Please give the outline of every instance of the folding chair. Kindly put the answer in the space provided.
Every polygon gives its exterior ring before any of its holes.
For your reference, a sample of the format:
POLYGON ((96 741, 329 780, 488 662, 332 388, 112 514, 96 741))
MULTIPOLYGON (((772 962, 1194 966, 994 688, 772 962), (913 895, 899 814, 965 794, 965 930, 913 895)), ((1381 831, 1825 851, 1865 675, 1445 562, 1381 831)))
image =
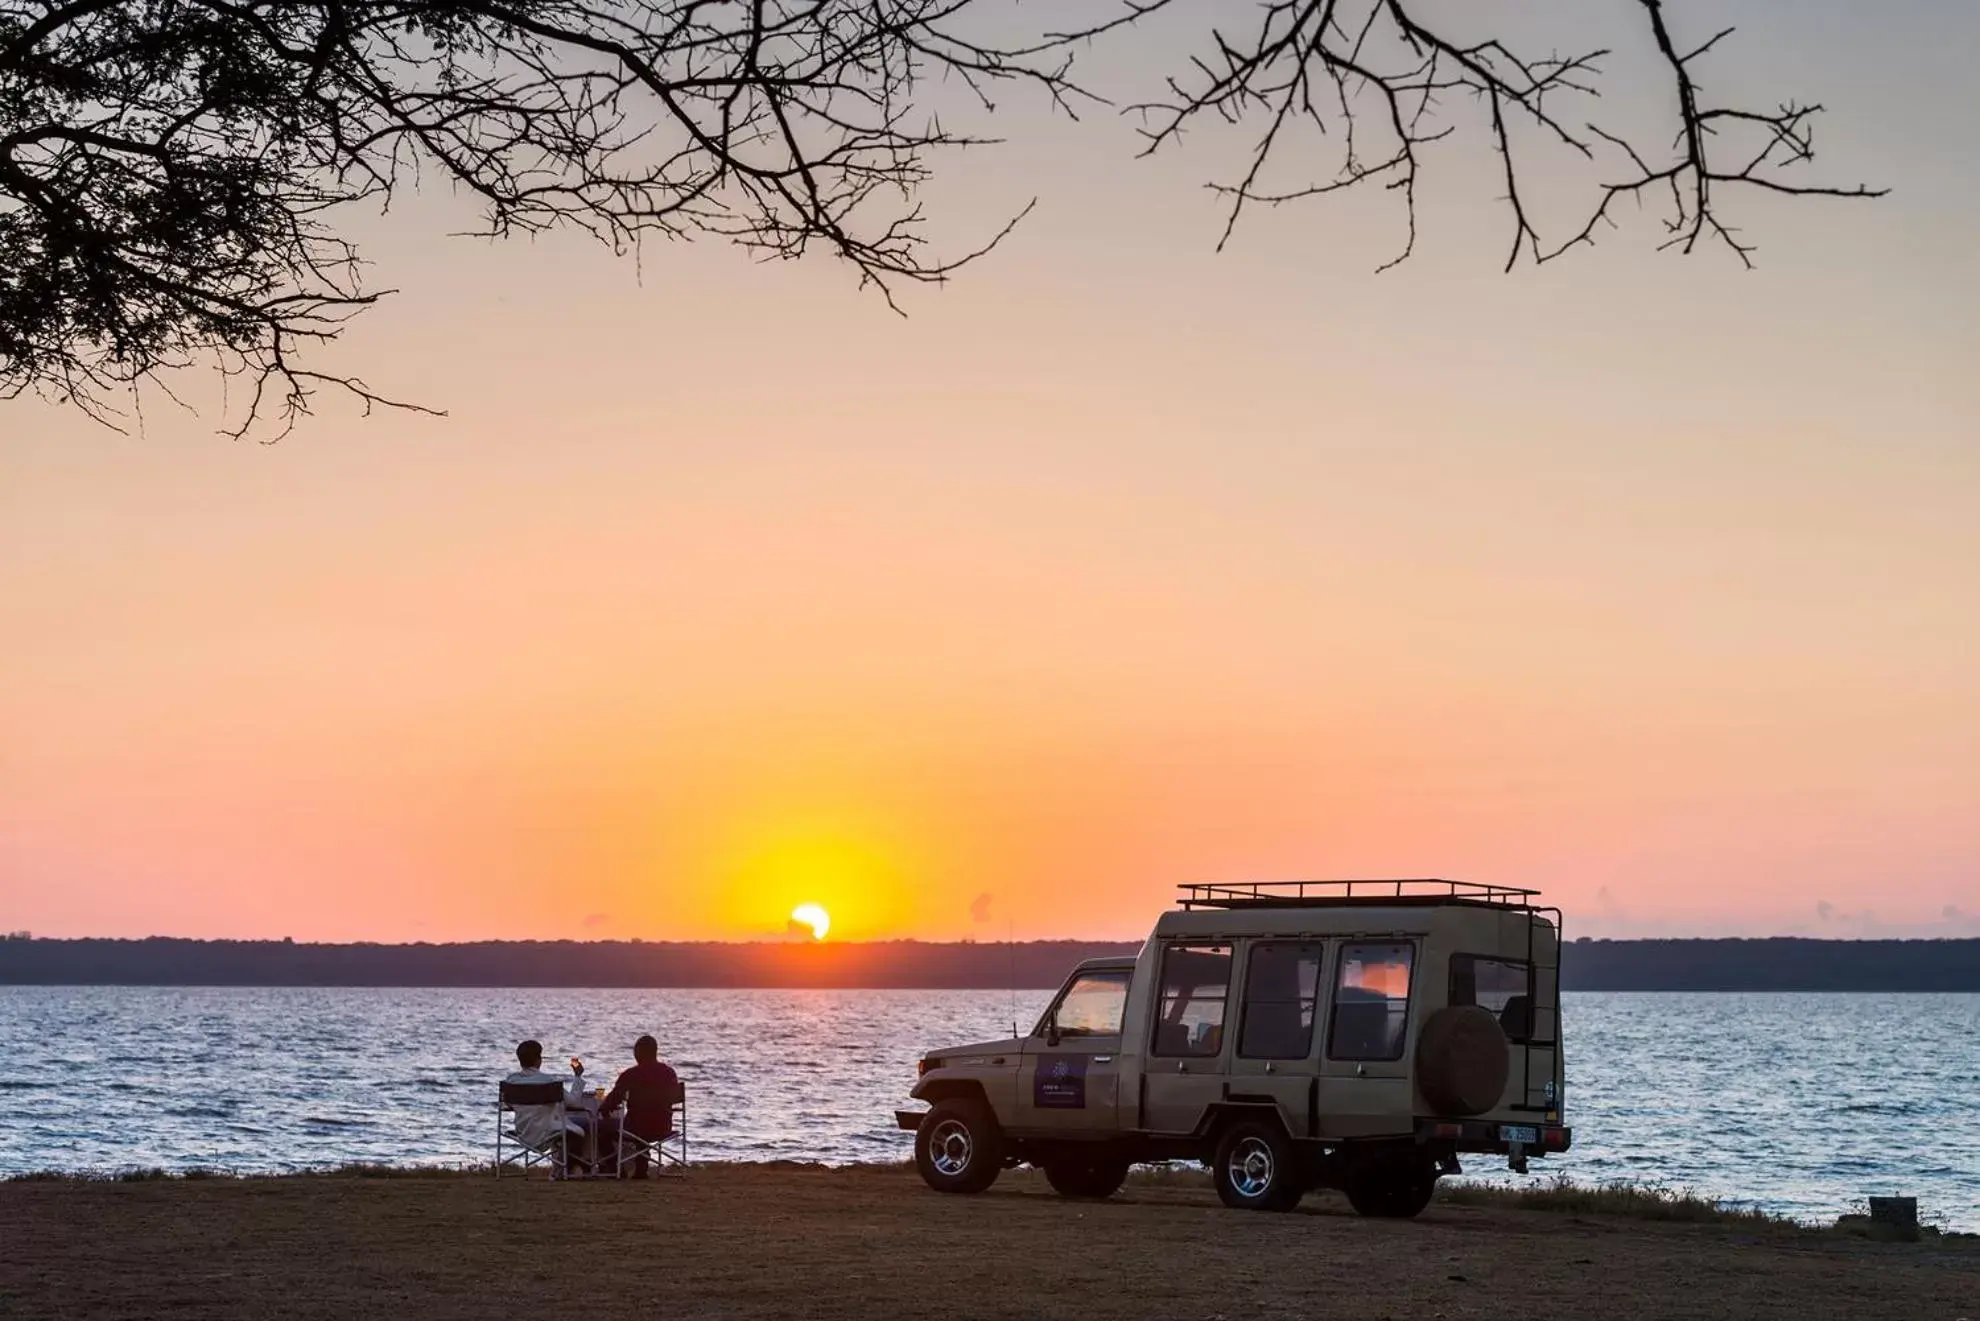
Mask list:
POLYGON ((519 1083, 504 1081, 499 1086, 497 1106, 497 1133, 494 1171, 498 1179, 510 1166, 519 1167, 525 1175, 536 1164, 549 1162, 554 1176, 570 1169, 569 1135, 564 1085, 555 1079, 542 1082, 519 1083), (517 1107, 551 1107, 556 1126, 555 1135, 540 1144, 527 1142, 515 1128, 517 1107), (513 1154, 504 1155, 504 1141, 513 1144, 513 1154))
POLYGON ((619 1178, 631 1177, 631 1162, 643 1155, 652 1162, 654 1177, 684 1177, 689 1167, 688 1115, 684 1084, 676 1081, 668 1101, 672 1131, 664 1137, 648 1139, 631 1132, 622 1120, 619 1128, 616 1170, 619 1178))

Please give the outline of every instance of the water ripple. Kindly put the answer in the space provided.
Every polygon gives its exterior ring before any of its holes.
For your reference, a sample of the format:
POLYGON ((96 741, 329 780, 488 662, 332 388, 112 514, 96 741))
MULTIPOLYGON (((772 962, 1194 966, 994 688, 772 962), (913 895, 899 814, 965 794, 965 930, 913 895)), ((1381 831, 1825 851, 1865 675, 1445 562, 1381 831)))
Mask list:
MULTIPOLYGON (((511 1067, 513 1042, 534 1035, 554 1063, 580 1053, 601 1085, 629 1061, 630 1040, 650 1030, 690 1086, 697 1158, 826 1161, 906 1157, 910 1139, 891 1124, 926 1047, 1001 1037, 1013 1017, 1007 992, 408 990, 0 987, 0 1035, 16 1056, 48 1063, 0 1078, 0 1173, 38 1168, 115 1169, 135 1164, 276 1171, 354 1161, 475 1162, 489 1157, 493 1081, 511 1067)), ((1980 1230, 1980 995, 1575 995, 1568 1000, 1569 1113, 1576 1149, 1544 1166, 1586 1180, 1621 1178, 1668 1183, 1808 1218, 1836 1216, 1869 1194, 1912 1193, 1940 1224, 1980 1230)), ((1029 1022, 1047 995, 1026 992, 1019 1016, 1029 1022)))

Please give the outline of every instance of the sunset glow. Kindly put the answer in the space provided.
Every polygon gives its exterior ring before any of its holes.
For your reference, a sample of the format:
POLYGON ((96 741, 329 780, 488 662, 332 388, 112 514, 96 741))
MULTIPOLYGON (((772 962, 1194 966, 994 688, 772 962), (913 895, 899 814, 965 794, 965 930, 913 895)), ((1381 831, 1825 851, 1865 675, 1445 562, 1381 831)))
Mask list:
POLYGON ((1760 263, 1659 252, 1653 219, 1539 269, 1501 275, 1509 237, 1499 183, 1427 182, 1416 254, 1378 277, 1406 234, 1394 189, 1306 207, 1255 207, 1220 253, 1226 199, 1202 187, 1237 156, 1137 158, 1134 122, 1106 113, 1085 132, 1020 108, 990 127, 1011 145, 944 163, 927 236, 946 254, 970 251, 1039 197, 1006 244, 939 287, 897 287, 905 317, 831 259, 761 262, 721 244, 655 243, 626 260, 568 234, 500 245, 447 238, 480 222, 442 187, 362 222, 370 287, 397 289, 334 346, 334 363, 445 418, 338 403, 277 445, 238 443, 162 399, 106 428, 27 396, 0 404, 0 931, 331 940, 612 939, 757 941, 931 939, 1140 938, 1183 881, 1434 874, 1538 888, 1567 911, 1566 935, 1980 935, 1980 391, 1978 179, 1969 168, 1976 79, 1876 73, 1980 41, 1980 5, 1944 3, 1907 31, 1873 5, 1741 6, 1753 87, 1835 88, 1835 174, 1892 189, 1879 203, 1750 214, 1760 263))

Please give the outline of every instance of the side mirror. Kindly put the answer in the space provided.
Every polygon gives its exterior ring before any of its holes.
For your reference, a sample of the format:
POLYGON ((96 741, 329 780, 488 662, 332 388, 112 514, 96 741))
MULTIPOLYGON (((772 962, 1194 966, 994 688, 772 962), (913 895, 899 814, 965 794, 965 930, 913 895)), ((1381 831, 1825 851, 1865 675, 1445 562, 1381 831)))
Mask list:
POLYGON ((1061 1044, 1061 1034, 1054 1020, 1046 1024, 1045 1036, 1048 1046, 1056 1047, 1061 1044))

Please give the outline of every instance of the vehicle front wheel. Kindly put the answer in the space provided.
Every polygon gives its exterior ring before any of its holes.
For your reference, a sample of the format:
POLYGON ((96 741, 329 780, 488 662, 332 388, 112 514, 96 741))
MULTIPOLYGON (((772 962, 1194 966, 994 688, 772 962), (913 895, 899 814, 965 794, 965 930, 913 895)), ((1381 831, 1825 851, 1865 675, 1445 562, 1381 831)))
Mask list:
POLYGON ((916 1133, 915 1153, 917 1169, 930 1189, 949 1193, 980 1193, 992 1186, 1002 1169, 1002 1135, 994 1117, 980 1101, 958 1098, 938 1102, 922 1119, 916 1133))
POLYGON ((1213 1180, 1222 1203, 1235 1209, 1289 1211, 1300 1201, 1302 1190, 1288 1141, 1279 1125, 1257 1120, 1244 1120, 1227 1127, 1216 1146, 1212 1166, 1213 1180))
POLYGON ((1376 1166, 1363 1171, 1350 1180, 1345 1190, 1349 1203, 1356 1212, 1365 1217, 1413 1219, 1426 1208, 1432 1199, 1438 1175, 1432 1166, 1376 1166))
POLYGON ((1123 1185, 1129 1169, 1127 1160, 1108 1158, 1060 1158, 1044 1162, 1044 1172, 1048 1183, 1058 1194, 1069 1198, 1102 1199, 1112 1196, 1123 1185))

